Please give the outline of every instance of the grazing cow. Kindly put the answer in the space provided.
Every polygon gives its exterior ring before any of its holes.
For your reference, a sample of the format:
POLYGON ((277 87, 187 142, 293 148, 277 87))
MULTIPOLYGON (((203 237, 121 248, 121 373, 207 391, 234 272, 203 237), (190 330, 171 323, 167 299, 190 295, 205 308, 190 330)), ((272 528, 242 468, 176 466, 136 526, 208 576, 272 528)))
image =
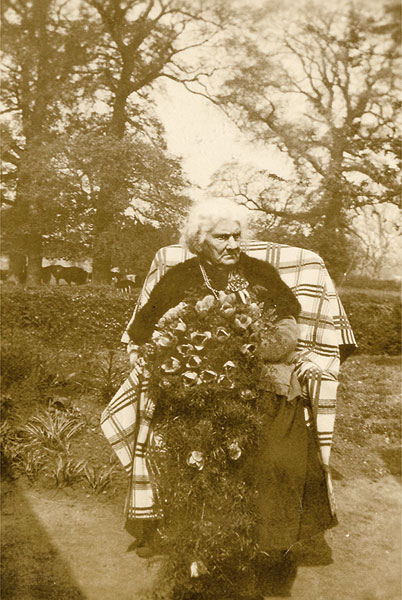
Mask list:
POLYGON ((61 265, 50 265, 42 269, 42 281, 45 283, 49 283, 52 275, 53 275, 55 279, 57 284, 59 284, 60 280, 64 280, 68 284, 74 283, 78 285, 82 285, 87 283, 88 279, 89 273, 83 269, 79 267, 74 266, 70 267, 65 267, 61 265))
POLYGON ((129 293, 133 292, 133 290, 137 288, 136 284, 131 280, 126 278, 124 278, 115 282, 115 287, 118 289, 127 293, 129 293))

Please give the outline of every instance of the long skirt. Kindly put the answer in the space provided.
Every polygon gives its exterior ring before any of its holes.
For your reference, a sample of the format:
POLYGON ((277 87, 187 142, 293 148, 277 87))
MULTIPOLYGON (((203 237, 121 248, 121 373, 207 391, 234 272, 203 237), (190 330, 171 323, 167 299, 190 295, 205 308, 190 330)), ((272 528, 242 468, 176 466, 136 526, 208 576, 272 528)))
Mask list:
POLYGON ((314 430, 306 425, 302 400, 298 397, 289 402, 285 396, 276 396, 276 400, 270 399, 270 408, 265 415, 259 451, 252 464, 248 465, 248 481, 257 489, 256 511, 258 516, 257 539, 260 550, 268 553, 272 550, 281 550, 288 549, 298 541, 312 536, 337 524, 336 520, 331 513, 326 486, 325 475, 321 462, 314 430))

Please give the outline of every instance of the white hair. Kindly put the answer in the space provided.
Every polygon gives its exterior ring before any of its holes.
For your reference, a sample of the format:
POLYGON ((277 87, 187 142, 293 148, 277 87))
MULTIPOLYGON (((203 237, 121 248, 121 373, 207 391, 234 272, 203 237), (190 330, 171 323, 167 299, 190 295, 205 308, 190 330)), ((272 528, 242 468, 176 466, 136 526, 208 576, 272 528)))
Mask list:
POLYGON ((202 250, 202 246, 206 236, 221 220, 229 219, 238 222, 241 228, 242 236, 246 235, 249 210, 246 207, 238 204, 233 200, 222 198, 212 198, 195 203, 190 209, 182 231, 180 243, 187 247, 193 254, 200 254, 202 250))

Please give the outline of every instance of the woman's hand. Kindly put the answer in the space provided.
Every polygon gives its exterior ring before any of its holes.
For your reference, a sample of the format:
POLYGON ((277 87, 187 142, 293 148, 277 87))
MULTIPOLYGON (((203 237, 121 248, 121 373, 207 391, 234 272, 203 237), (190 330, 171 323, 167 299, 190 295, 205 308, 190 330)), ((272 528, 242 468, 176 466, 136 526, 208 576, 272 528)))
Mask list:
POLYGON ((260 348, 260 354, 262 358, 268 362, 282 362, 289 354, 295 350, 298 338, 298 326, 294 317, 287 317, 280 320, 275 324, 275 330, 269 342, 262 342, 260 348))

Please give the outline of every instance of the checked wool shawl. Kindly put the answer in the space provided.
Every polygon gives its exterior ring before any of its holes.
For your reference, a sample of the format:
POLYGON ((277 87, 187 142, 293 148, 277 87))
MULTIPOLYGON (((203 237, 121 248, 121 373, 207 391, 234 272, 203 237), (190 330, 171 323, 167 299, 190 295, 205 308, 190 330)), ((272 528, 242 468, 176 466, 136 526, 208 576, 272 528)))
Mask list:
MULTIPOLYGON (((298 320, 299 336, 296 353, 295 370, 301 385, 305 407, 306 424, 316 430, 322 463, 327 473, 327 485, 331 508, 335 511, 331 480, 328 468, 335 418, 336 398, 340 360, 340 347, 352 352, 356 344, 355 339, 346 314, 329 275, 321 258, 309 250, 266 242, 248 241, 241 248, 246 254, 268 262, 277 268, 282 279, 292 290, 300 302, 302 309, 298 320)), ((125 511, 127 517, 131 519, 156 518, 162 516, 156 512, 150 471, 146 459, 146 453, 152 434, 151 422, 155 406, 147 393, 147 378, 140 365, 135 365, 130 375, 120 388, 102 414, 101 423, 102 430, 129 476, 129 488, 125 511)), ((178 245, 161 248, 155 256, 127 329, 134 319, 136 311, 146 303, 154 286, 170 267, 193 256, 189 251, 178 245)), ((122 338, 123 342, 129 344, 130 340, 126 330, 122 338)))

